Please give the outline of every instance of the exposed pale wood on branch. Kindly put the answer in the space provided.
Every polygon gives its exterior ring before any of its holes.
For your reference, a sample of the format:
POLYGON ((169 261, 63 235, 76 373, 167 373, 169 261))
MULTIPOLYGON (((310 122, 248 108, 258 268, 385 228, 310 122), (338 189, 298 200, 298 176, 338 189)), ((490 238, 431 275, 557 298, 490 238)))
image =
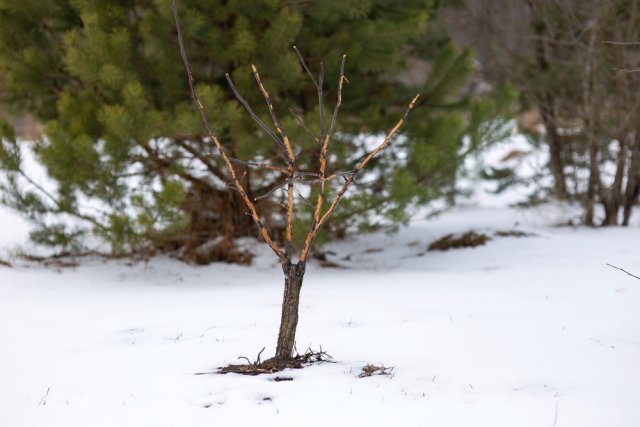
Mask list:
POLYGON ((275 132, 257 116, 249 104, 240 94, 229 74, 226 77, 234 94, 252 118, 276 143, 280 149, 287 164, 286 168, 262 162, 254 162, 235 159, 226 154, 217 136, 213 131, 196 91, 191 68, 186 53, 176 8, 176 0, 172 0, 172 7, 175 19, 181 55, 187 71, 192 95, 209 134, 219 154, 214 156, 223 159, 232 178, 228 186, 239 192, 249 210, 249 214, 257 225, 262 236, 279 258, 285 267, 291 268, 291 257, 292 229, 295 194, 313 210, 313 221, 300 253, 298 264, 302 272, 314 242, 320 230, 334 211, 359 171, 386 146, 404 123, 408 114, 414 107, 420 95, 417 95, 412 99, 403 115, 378 146, 361 160, 352 170, 326 175, 328 146, 336 128, 337 118, 342 102, 342 91, 346 80, 345 71, 346 54, 341 59, 337 98, 328 131, 325 127, 324 106, 323 98, 324 66, 321 62, 319 75, 316 79, 297 47, 293 47, 305 71, 316 88, 318 93, 320 132, 318 138, 306 126, 301 118, 290 109, 289 110, 296 120, 316 141, 321 142, 319 161, 319 173, 304 171, 295 174, 296 158, 287 134, 279 122, 270 96, 263 84, 257 68, 252 64, 252 71, 259 89, 265 100, 276 131, 275 132), (272 240, 267 229, 261 221, 253 202, 268 196, 287 185, 287 204, 278 203, 287 209, 287 224, 284 253, 272 240), (277 183, 265 193, 251 200, 236 173, 232 163, 264 168, 284 174, 285 178, 282 182, 277 183), (294 190, 294 183, 309 185, 319 183, 318 201, 315 205, 294 190), (328 209, 323 214, 323 208, 326 183, 337 178, 343 178, 344 182, 335 195, 328 209))
POLYGON ((188 76, 188 80, 192 96, 201 115, 206 128, 221 157, 225 163, 237 190, 247 206, 254 221, 258 227, 262 236, 270 247, 283 262, 285 261, 285 253, 277 247, 260 218, 253 203, 250 199, 239 180, 232 164, 225 152, 220 141, 212 129, 196 90, 192 70, 185 50, 179 17, 177 12, 176 1, 172 0, 172 9, 174 16, 181 56, 185 66, 188 76))
POLYGON ((386 137, 381 144, 362 160, 358 164, 354 169, 354 173, 350 175, 346 178, 344 183, 334 198, 328 210, 322 216, 318 222, 312 229, 306 239, 300 254, 300 261, 305 263, 312 245, 320 229, 335 210, 340 200, 350 185, 354 180, 357 173, 378 153, 385 147, 404 123, 408 114, 414 107, 420 95, 418 93, 412 100, 402 116, 395 126, 391 129, 386 137))
MULTIPOLYGON (((269 94, 262 83, 259 73, 256 67, 252 63, 252 70, 258 86, 267 104, 272 120, 277 131, 281 135, 287 159, 288 168, 287 170, 288 176, 292 177, 295 171, 295 157, 288 137, 278 119, 269 94)), ((289 259, 292 239, 293 220, 294 214, 294 180, 289 180, 287 184, 287 220, 285 238, 285 254, 289 259)))
MULTIPOLYGON (((325 186, 326 160, 328 146, 337 121, 337 116, 342 100, 342 92, 344 80, 345 80, 344 71, 346 59, 346 55, 343 55, 341 60, 337 99, 332 117, 332 121, 328 132, 323 137, 324 127, 324 119, 321 107, 320 114, 321 127, 320 138, 323 142, 322 143, 319 159, 320 167, 321 186, 318 195, 314 217, 314 226, 319 222, 320 216, 324 201, 325 186)), ((319 92, 320 102, 322 106, 322 94, 319 92)))

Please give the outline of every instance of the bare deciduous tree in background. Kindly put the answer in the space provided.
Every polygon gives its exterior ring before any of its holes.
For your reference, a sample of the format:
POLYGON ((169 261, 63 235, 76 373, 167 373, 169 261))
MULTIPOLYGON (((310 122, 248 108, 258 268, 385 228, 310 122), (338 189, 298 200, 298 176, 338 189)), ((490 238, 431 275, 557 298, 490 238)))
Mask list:
MULTIPOLYGON (((278 165, 271 163, 239 160, 228 156, 216 134, 212 129, 196 90, 191 68, 185 49, 175 0, 172 3, 181 55, 186 68, 192 95, 220 159, 225 163, 231 180, 228 186, 239 193, 259 231, 260 235, 280 260, 285 277, 285 282, 281 318, 275 357, 275 361, 286 361, 292 357, 298 320, 300 293, 307 262, 315 240, 319 232, 333 213, 341 199, 358 174, 374 156, 386 146, 404 123, 409 112, 416 105, 419 95, 415 96, 397 123, 388 133, 382 142, 371 152, 362 158, 352 170, 327 175, 327 154, 329 145, 335 130, 338 114, 342 99, 342 91, 346 78, 344 74, 346 55, 342 56, 336 103, 327 129, 323 108, 323 90, 324 70, 321 63, 319 75, 316 79, 298 49, 294 48, 299 57, 301 64, 318 92, 320 129, 320 135, 312 135, 321 146, 319 158, 319 172, 299 171, 296 166, 296 155, 287 134, 280 124, 268 92, 262 83, 257 68, 252 65, 252 70, 256 83, 266 102, 275 130, 262 121, 238 91, 228 73, 226 77, 236 97, 261 129, 271 137, 281 151, 284 165, 278 165), (238 176, 233 164, 239 164, 247 167, 264 168, 282 175, 282 181, 270 192, 286 188, 286 203, 282 206, 286 211, 286 232, 284 248, 278 246, 263 223, 263 220, 254 203, 259 197, 252 200, 248 195, 242 176, 238 176), (311 227, 307 234, 298 256, 294 257, 293 242, 293 223, 296 197, 313 209, 313 218, 311 227), (313 203, 295 190, 296 184, 311 185, 318 185, 317 199, 313 203), (327 183, 336 180, 344 180, 332 199, 326 197, 327 183)), ((298 124, 305 126, 301 119, 298 124)))
POLYGON ((464 20, 455 27, 459 39, 477 49, 488 80, 511 81, 521 90, 526 105, 539 111, 545 131, 543 138, 549 149, 549 170, 554 180, 552 192, 556 198, 580 202, 584 208, 584 223, 591 225, 628 225, 633 208, 640 198, 640 129, 638 118, 640 111, 640 72, 640 51, 637 42, 640 38, 640 2, 621 0, 464 0, 465 8, 456 18, 464 20))

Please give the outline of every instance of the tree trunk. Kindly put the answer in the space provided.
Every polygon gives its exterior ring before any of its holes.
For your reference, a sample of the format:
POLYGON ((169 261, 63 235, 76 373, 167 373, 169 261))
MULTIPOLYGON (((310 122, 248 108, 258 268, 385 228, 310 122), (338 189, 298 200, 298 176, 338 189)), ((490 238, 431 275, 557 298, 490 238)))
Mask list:
POLYGON ((637 202, 640 195, 640 177, 636 176, 628 178, 631 182, 627 183, 627 190, 625 194, 623 209, 623 221, 622 225, 628 226, 632 211, 633 207, 637 202))
POLYGON ((562 150, 560 138, 557 128, 555 111, 552 100, 545 96, 540 105, 541 116, 547 133, 547 142, 550 152, 550 167, 554 180, 554 193, 557 198, 561 200, 567 199, 568 193, 567 194, 566 178, 564 170, 564 162, 562 158, 562 150))
POLYGON ((595 201, 598 191, 599 175, 598 154, 598 150, 596 145, 593 141, 589 140, 589 174, 588 185, 585 203, 585 224, 589 226, 594 226, 594 213, 595 201))
POLYGON ((627 173, 627 180, 623 203, 623 225, 627 226, 634 206, 637 202, 640 195, 640 136, 636 136, 636 138, 631 146, 631 150, 632 152, 630 164, 627 173))
POLYGON ((300 292, 305 271, 305 263, 293 264, 289 262, 282 266, 285 274, 285 283, 280 327, 277 344, 275 358, 278 360, 286 360, 292 357, 298 320, 298 316, 300 297, 300 292))
POLYGON ((608 203, 602 203, 605 211, 605 217, 602 225, 609 226, 614 226, 618 224, 618 218, 619 206, 617 202, 610 199, 608 203))

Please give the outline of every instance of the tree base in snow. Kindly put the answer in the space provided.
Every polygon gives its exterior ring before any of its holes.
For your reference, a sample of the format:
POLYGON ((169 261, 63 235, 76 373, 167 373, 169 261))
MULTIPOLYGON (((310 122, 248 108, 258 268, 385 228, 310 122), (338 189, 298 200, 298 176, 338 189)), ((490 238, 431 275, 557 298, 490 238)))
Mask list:
POLYGON ((233 364, 218 368, 216 373, 221 374, 233 373, 252 376, 264 374, 271 374, 282 371, 286 369, 300 369, 315 363, 326 362, 332 362, 332 357, 322 350, 315 352, 311 350, 307 350, 303 355, 299 354, 289 359, 281 360, 274 358, 268 359, 262 362, 258 359, 254 363, 242 364, 237 365, 233 364))

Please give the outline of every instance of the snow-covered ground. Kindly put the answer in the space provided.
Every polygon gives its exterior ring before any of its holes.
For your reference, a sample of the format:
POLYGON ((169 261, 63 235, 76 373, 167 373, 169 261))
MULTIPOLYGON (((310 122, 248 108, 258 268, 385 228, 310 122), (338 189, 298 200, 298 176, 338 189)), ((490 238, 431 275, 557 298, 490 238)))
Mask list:
MULTIPOLYGON (((14 268, 0 267, 0 427, 168 426, 482 426, 637 427, 640 420, 640 281, 606 266, 607 262, 639 273, 640 228, 585 229, 551 227, 560 214, 547 208, 521 211, 505 208, 470 207, 454 210, 433 221, 415 220, 397 235, 374 234, 331 245, 332 260, 347 268, 309 267, 303 288, 297 349, 322 347, 337 361, 279 375, 292 377, 294 381, 274 382, 273 376, 195 375, 235 361, 239 355, 253 359, 264 346, 263 359, 273 354, 281 304, 282 274, 271 254, 262 247, 253 268, 221 264, 195 268, 162 258, 139 264, 84 259, 80 267, 59 270, 14 260, 14 268), (445 233, 471 230, 488 232, 517 229, 535 233, 537 237, 497 237, 481 248, 426 253, 427 244, 445 233), (392 376, 356 377, 366 362, 396 367, 392 376)), ((25 239, 26 227, 10 213, 0 211, 1 246, 6 248, 25 239)))

